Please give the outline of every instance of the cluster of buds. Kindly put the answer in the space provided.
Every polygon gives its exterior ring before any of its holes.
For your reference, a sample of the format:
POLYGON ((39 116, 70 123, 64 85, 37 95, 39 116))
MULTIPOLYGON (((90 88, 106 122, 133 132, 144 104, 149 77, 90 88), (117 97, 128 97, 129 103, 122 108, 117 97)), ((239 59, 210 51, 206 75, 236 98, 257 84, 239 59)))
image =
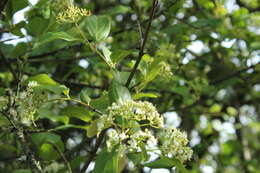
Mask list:
POLYGON ((81 17, 85 16, 89 16, 91 15, 91 11, 89 10, 83 9, 72 5, 68 7, 67 8, 67 9, 62 12, 60 12, 57 16, 57 21, 60 23, 75 23, 79 20, 80 20, 81 17))
POLYGON ((166 77, 164 78, 168 78, 172 76, 173 74, 171 70, 171 66, 165 62, 162 62, 160 63, 161 67, 160 72, 161 76, 166 77))

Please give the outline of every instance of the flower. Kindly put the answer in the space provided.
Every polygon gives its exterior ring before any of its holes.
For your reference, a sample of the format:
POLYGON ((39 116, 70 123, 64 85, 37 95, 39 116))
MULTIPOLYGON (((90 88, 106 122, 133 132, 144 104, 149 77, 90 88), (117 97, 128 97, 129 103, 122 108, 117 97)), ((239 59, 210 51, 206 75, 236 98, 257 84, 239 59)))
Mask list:
POLYGON ((174 128, 167 128, 162 131, 160 140, 162 144, 161 145, 161 150, 165 155, 172 156, 178 159, 182 162, 184 162, 192 157, 192 154, 193 152, 191 148, 186 146, 188 143, 187 134, 182 132, 178 129, 174 128))
POLYGON ((35 127, 36 126, 35 123, 34 124, 35 118, 34 120, 34 115, 36 111, 42 104, 47 98, 47 94, 45 93, 35 93, 34 90, 35 86, 36 87, 40 85, 35 81, 30 81, 28 84, 26 91, 20 93, 19 98, 18 96, 17 101, 19 105, 18 110, 18 114, 20 119, 22 123, 28 126, 32 125, 33 123, 35 127))
POLYGON ((83 9, 72 5, 68 7, 67 8, 65 11, 61 12, 57 15, 57 21, 60 23, 74 23, 78 21, 81 17, 85 16, 89 16, 91 15, 91 11, 89 10, 83 9))
POLYGON ((153 105, 152 103, 145 101, 144 102, 140 101, 127 100, 127 101, 117 103, 113 103, 111 107, 108 107, 109 114, 113 116, 114 117, 118 116, 119 117, 125 118, 127 121, 130 120, 134 120, 138 121, 147 120, 149 121, 149 125, 158 128, 163 127, 163 117, 158 113, 156 109, 153 105))

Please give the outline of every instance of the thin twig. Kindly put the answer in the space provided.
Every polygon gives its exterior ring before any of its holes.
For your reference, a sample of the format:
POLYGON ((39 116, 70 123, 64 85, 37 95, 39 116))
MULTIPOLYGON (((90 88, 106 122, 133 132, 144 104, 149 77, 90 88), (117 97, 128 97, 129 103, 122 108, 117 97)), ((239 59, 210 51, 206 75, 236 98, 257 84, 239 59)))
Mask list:
POLYGON ((67 168, 69 172, 69 173, 73 173, 72 170, 72 169, 69 162, 66 157, 63 153, 59 148, 58 146, 53 143, 49 143, 54 146, 55 149, 60 155, 66 164, 67 168))
POLYGON ((140 48, 139 54, 136 62, 133 68, 125 85, 127 86, 125 87, 129 87, 130 84, 137 70, 138 66, 141 61, 142 57, 144 54, 144 50, 148 37, 151 27, 152 22, 154 17, 156 7, 158 2, 157 0, 153 0, 153 4, 150 14, 149 21, 144 37, 142 45, 140 48))

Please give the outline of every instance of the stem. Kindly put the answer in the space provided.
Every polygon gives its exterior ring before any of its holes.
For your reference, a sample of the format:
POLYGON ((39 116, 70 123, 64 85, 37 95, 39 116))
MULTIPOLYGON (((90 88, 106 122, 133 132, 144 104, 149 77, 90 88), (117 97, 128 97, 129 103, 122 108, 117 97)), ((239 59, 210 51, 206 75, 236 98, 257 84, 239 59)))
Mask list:
POLYGON ((93 46, 89 41, 85 35, 83 31, 82 31, 77 23, 75 23, 75 25, 80 34, 84 40, 85 41, 84 44, 90 47, 90 49, 101 57, 110 68, 111 68, 111 64, 110 64, 106 61, 106 57, 95 47, 97 46, 93 46))
POLYGON ((48 100, 45 102, 60 101, 70 101, 75 102, 87 107, 92 111, 97 113, 101 115, 104 114, 102 112, 93 107, 89 104, 85 103, 75 99, 69 98, 59 98, 55 99, 48 100))
POLYGON ((155 11, 156 5, 157 7, 158 0, 153 0, 153 4, 150 14, 149 22, 145 33, 144 37, 139 53, 137 60, 133 68, 125 85, 127 86, 125 87, 129 87, 130 84, 137 70, 138 66, 140 63, 142 59, 142 57, 144 54, 144 50, 148 37, 151 27, 152 21, 154 17, 155 11))

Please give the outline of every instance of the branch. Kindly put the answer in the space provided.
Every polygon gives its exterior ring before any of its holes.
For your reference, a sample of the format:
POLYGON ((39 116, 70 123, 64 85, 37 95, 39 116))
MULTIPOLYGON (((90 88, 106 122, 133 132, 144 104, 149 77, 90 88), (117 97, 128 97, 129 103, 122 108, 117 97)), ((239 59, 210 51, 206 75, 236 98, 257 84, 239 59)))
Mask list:
POLYGON ((218 79, 214 80, 208 84, 213 85, 218 84, 223 82, 229 79, 237 76, 244 72, 245 72, 250 69, 255 68, 259 63, 260 65, 260 60, 259 62, 255 64, 245 68, 238 71, 222 77, 218 79))
POLYGON ((153 0, 153 4, 150 14, 149 21, 144 37, 141 48, 140 49, 138 57, 133 69, 130 74, 128 79, 126 83, 126 87, 130 87, 129 86, 137 70, 138 66, 141 61, 142 57, 144 54, 144 50, 148 37, 151 27, 152 22, 154 17, 156 7, 158 3, 158 1, 157 0, 153 0))

